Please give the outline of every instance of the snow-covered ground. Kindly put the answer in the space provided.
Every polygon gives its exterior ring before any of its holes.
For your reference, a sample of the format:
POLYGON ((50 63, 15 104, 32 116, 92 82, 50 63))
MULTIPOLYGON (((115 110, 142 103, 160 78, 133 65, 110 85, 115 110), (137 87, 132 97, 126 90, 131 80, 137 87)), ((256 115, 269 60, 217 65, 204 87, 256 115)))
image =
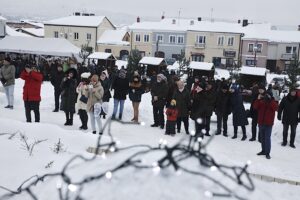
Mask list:
MULTIPOLYGON (((35 146, 32 157, 23 149, 19 133, 12 138, 8 135, 0 135, 0 185, 14 190, 25 180, 34 175, 41 175, 48 173, 59 172, 68 160, 75 155, 80 154, 89 158, 93 156, 85 150, 89 147, 96 145, 97 137, 89 131, 81 131, 77 129, 81 124, 78 116, 74 116, 74 125, 70 127, 63 126, 65 119, 64 112, 53 113, 54 104, 53 89, 49 82, 44 82, 42 86, 42 99, 40 107, 41 115, 41 123, 26 123, 22 95, 23 80, 17 80, 15 88, 15 105, 14 110, 3 109, 6 104, 6 99, 4 93, 0 92, 0 133, 14 133, 18 131, 26 135, 30 143, 36 140, 47 140, 35 146), (58 154, 53 153, 54 144, 60 139, 66 151, 58 154), (52 162, 49 168, 45 167, 52 162)), ((96 181, 89 184, 82 192, 84 199, 143 199, 147 200, 158 199, 170 200, 185 199, 207 199, 209 195, 204 195, 205 191, 218 190, 212 183, 200 177, 183 173, 179 176, 171 169, 162 172, 156 177, 151 170, 138 170, 130 168, 114 174, 111 180, 96 181)), ((300 181, 300 162, 299 158, 300 152, 300 142, 299 129, 296 141, 297 150, 289 147, 280 147, 282 136, 282 124, 277 120, 273 128, 272 140, 271 161, 255 155, 261 150, 258 142, 240 141, 241 133, 238 140, 233 140, 229 137, 216 136, 208 147, 208 151, 219 163, 242 166, 249 160, 253 161, 249 168, 250 173, 270 176, 295 181, 300 181)), ((140 108, 140 117, 143 125, 128 125, 112 122, 112 134, 121 142, 121 146, 139 144, 158 145, 158 141, 162 138, 166 139, 170 145, 185 137, 184 133, 178 134, 174 137, 163 136, 164 130, 149 127, 152 122, 152 110, 149 93, 144 95, 140 108)), ((254 178, 255 192, 249 192, 241 189, 216 173, 216 177, 244 197, 248 199, 283 199, 294 200, 299 199, 300 187, 292 185, 264 182, 254 178)), ((109 154, 105 160, 99 156, 94 162, 86 163, 79 161, 72 165, 71 173, 74 180, 80 180, 86 176, 103 172, 120 163, 135 151, 127 151, 116 154, 109 154)), ((33 192, 41 199, 59 199, 57 191, 58 178, 50 178, 34 187, 33 192)), ((132 110, 131 103, 128 99, 125 104, 124 121, 129 121, 132 117, 132 110)), ((212 119, 211 132, 216 131, 216 119, 214 115, 212 119)), ((32 199, 25 193, 11 199, 32 199)), ((232 133, 231 116, 228 121, 229 133, 232 133)), ((247 134, 249 139, 251 134, 251 127, 247 125, 247 134)), ((202 172, 213 175, 209 169, 203 168, 202 172)), ((0 196, 6 192, 0 188, 0 196)), ((156 155, 151 155, 149 160, 153 159, 156 155)), ((191 162, 191 167, 196 164, 191 162)), ((103 139, 108 140, 107 135, 103 139)), ((191 121, 190 130, 193 126, 191 121)), ((109 105, 112 107, 112 100, 109 105)))

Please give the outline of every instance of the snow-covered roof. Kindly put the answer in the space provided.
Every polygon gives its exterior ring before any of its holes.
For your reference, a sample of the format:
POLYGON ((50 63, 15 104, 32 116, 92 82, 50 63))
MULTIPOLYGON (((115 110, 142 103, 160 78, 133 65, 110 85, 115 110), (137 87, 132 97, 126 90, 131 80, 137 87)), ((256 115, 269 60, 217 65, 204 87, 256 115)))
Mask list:
POLYGON ((47 21, 43 24, 48 25, 62 25, 77 26, 94 27, 98 27, 102 22, 105 18, 105 16, 67 16, 69 17, 65 17, 48 21, 47 21))
POLYGON ((44 28, 44 24, 43 23, 30 20, 21 20, 29 24, 33 25, 37 27, 44 28))
POLYGON ((5 20, 6 22, 7 19, 1 16, 0 15, 0 20, 5 20))
POLYGON ((143 57, 139 62, 139 64, 155 65, 160 65, 164 60, 164 58, 152 57, 143 57))
POLYGON ((127 32, 126 30, 108 30, 104 31, 100 38, 97 42, 97 44, 104 44, 121 45, 127 45, 131 44, 127 41, 123 41, 123 39, 127 32))
POLYGON ((193 61, 191 62, 190 63, 189 68, 191 69, 202 70, 209 71, 213 69, 214 64, 213 63, 203 62, 199 62, 193 61))
POLYGON ((118 60, 117 60, 115 64, 118 68, 119 69, 121 69, 123 66, 126 70, 127 69, 128 61, 118 60))
POLYGON ((220 80, 223 78, 228 79, 230 78, 230 74, 228 70, 224 69, 215 68, 217 69, 215 69, 215 73, 214 77, 215 79, 220 80))
POLYGON ((35 28, 21 28, 21 30, 23 30, 25 32, 29 33, 38 37, 44 37, 44 29, 42 28, 37 28, 39 29, 35 28))
POLYGON ((182 19, 178 20, 178 19, 167 18, 157 22, 144 22, 134 23, 133 25, 129 26, 129 29, 134 30, 166 31, 175 31, 184 32, 189 30, 194 31, 199 31, 220 32, 241 33, 241 25, 236 23, 219 22, 203 21, 198 21, 194 19, 182 19))
POLYGON ((11 26, 6 25, 6 33, 8 36, 12 36, 27 37, 33 37, 31 36, 30 35, 19 32, 10 27, 11 26))
POLYGON ((256 67, 242 66, 240 72, 238 73, 242 74, 247 75, 262 76, 265 76, 266 74, 266 68, 256 67))
POLYGON ((115 58, 112 53, 99 52, 95 52, 88 56, 88 59, 98 59, 105 60, 112 56, 114 58, 115 60, 115 58))
POLYGON ((175 71, 179 69, 179 63, 177 60, 176 63, 175 61, 173 65, 168 65, 167 68, 169 70, 175 70, 175 71))
POLYGON ((48 38, 26 37, 20 37, 6 36, 4 39, 0 40, 0 51, 3 52, 26 53, 30 54, 45 55, 60 56, 67 57, 71 57, 73 53, 74 56, 78 56, 80 49, 72 44, 68 40, 59 38, 48 38))

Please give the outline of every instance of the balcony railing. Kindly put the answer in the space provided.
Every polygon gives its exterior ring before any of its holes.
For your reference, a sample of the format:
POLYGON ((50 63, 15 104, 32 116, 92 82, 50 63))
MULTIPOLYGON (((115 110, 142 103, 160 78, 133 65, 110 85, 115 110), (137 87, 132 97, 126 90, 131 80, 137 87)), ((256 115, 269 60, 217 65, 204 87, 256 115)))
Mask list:
POLYGON ((203 48, 201 49, 205 48, 205 43, 195 43, 195 48, 203 48))
POLYGON ((289 60, 294 59, 295 55, 296 54, 292 54, 286 53, 281 55, 281 59, 285 60, 289 60))

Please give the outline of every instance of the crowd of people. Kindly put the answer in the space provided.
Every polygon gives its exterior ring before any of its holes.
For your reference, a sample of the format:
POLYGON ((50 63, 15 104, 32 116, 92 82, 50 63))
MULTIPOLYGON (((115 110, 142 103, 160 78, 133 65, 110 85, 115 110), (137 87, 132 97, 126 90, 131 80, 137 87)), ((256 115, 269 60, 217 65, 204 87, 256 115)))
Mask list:
MULTIPOLYGON (((250 110, 246 110, 243 103, 243 87, 233 80, 214 80, 207 77, 193 76, 188 78, 187 85, 175 74, 170 74, 166 71, 152 75, 150 83, 137 70, 130 74, 123 68, 119 70, 108 70, 104 68, 97 70, 91 70, 87 67, 79 65, 75 67, 63 65, 57 62, 52 62, 50 66, 50 72, 47 76, 54 88, 54 97, 55 107, 53 112, 64 111, 66 118, 65 126, 73 126, 74 113, 78 113, 81 123, 80 130, 88 130, 88 120, 91 125, 93 134, 103 134, 101 118, 105 118, 108 113, 109 101, 113 97, 113 105, 112 120, 122 120, 124 108, 124 103, 128 96, 132 104, 133 112, 132 123, 139 123, 139 107, 143 94, 150 91, 154 122, 150 127, 158 127, 165 130, 165 134, 172 136, 182 131, 181 126, 183 121, 185 133, 201 137, 208 137, 212 135, 210 128, 213 112, 217 117, 217 130, 213 134, 228 137, 228 117, 231 113, 234 132, 232 139, 237 139, 239 126, 242 131, 242 141, 247 139, 246 127, 249 123, 248 118, 252 118, 251 122, 251 137, 248 141, 256 141, 257 135, 262 148, 258 155, 263 155, 270 160, 271 140, 272 129, 274 122, 275 114, 278 110, 277 118, 283 122, 283 137, 282 146, 287 146, 288 129, 291 128, 290 141, 290 146, 295 149, 295 140, 297 125, 300 121, 300 99, 297 95, 295 87, 290 87, 289 93, 280 102, 280 91, 275 87, 269 86, 267 90, 264 83, 254 83, 249 93, 251 97, 251 105, 250 110), (190 131, 189 119, 193 119, 195 126, 194 131, 190 131)), ((35 122, 40 122, 39 105, 41 98, 41 86, 44 76, 37 65, 26 64, 19 77, 25 81, 23 95, 25 110, 26 122, 32 122, 30 111, 34 110, 35 122)), ((15 76, 15 66, 11 64, 11 58, 5 57, 0 72, 0 76, 7 98, 7 104, 5 108, 13 109, 15 76)))

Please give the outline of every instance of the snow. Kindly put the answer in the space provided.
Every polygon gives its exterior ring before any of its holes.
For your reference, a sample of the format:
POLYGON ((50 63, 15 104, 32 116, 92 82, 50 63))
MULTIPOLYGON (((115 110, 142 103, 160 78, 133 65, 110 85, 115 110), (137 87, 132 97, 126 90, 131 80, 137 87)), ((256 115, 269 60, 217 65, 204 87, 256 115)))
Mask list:
POLYGON ((15 30, 7 25, 6 26, 6 34, 9 36, 18 37, 16 36, 21 37, 33 37, 27 34, 22 33, 15 30))
POLYGON ((44 28, 44 24, 40 22, 33 21, 31 20, 24 19, 20 21, 24 21, 24 22, 35 26, 40 28, 44 28))
POLYGON ((27 32, 34 35, 38 37, 44 37, 44 29, 42 28, 21 28, 21 30, 25 31, 25 35, 26 33, 27 32))
POLYGON ((88 56, 88 59, 101 59, 105 60, 112 56, 113 56, 112 53, 99 52, 95 52, 88 56))
POLYGON ((167 68, 169 71, 175 70, 173 71, 179 70, 179 66, 180 68, 179 63, 177 60, 176 63, 175 61, 173 65, 168 65, 167 68))
POLYGON ((222 80, 220 79, 225 78, 226 80, 230 78, 230 74, 228 70, 223 69, 215 68, 215 74, 214 76, 215 80, 222 80))
POLYGON ((190 63, 189 68, 191 69, 202 70, 209 71, 213 69, 214 64, 213 63, 203 62, 199 62, 193 61, 191 62, 190 63))
POLYGON ((127 31, 123 30, 107 30, 103 32, 103 33, 100 37, 100 38, 97 42, 97 44, 101 44, 116 45, 121 45, 128 46, 130 43, 127 41, 123 41, 124 36, 126 35, 127 31))
POLYGON ((71 26, 75 26, 94 27, 98 27, 102 22, 105 18, 105 16, 67 16, 69 17, 65 17, 47 21, 43 24, 48 25, 61 25, 65 26, 67 25, 71 26))
POLYGON ((118 68, 119 69, 121 69, 123 66, 126 70, 127 69, 128 61, 121 60, 117 60, 115 64, 118 68))
POLYGON ((0 16, 0 20, 2 20, 6 21, 7 19, 2 16, 0 16))
POLYGON ((146 56, 142 58, 139 62, 139 64, 154 65, 160 65, 164 60, 164 58, 152 57, 146 57, 146 56))
POLYGON ((6 37, 0 41, 0 51, 5 52, 24 53, 42 55, 50 55, 54 56, 71 57, 74 53, 74 56, 78 56, 80 49, 72 44, 68 40, 59 38, 47 38, 25 37, 18 37, 8 36, 6 37))
MULTIPOLYGON (((96 144, 97 136, 92 134, 90 129, 86 131, 79 131, 80 121, 78 116, 74 115, 74 126, 63 126, 65 117, 63 112, 51 112, 54 107, 54 90, 49 82, 43 82, 42 87, 42 100, 40 105, 41 123, 26 123, 22 94, 23 81, 17 78, 15 88, 15 104, 13 110, 3 108, 6 104, 6 99, 4 93, 0 92, 0 133, 12 133, 19 131, 27 135, 30 141, 46 139, 48 140, 36 146, 33 152, 33 156, 29 156, 27 152, 21 148, 21 142, 18 134, 10 140, 4 135, 0 136, 0 163, 0 186, 16 189, 24 180, 33 175, 42 175, 46 173, 53 173, 61 171, 65 163, 75 155, 80 154, 89 158, 93 155, 86 152, 87 148, 96 144), (67 151, 56 155, 51 149, 60 139, 67 151), (53 160, 53 166, 47 169, 44 167, 53 160)), ((96 200, 101 196, 108 200, 127 198, 134 200, 143 199, 147 200, 158 199, 170 199, 174 200, 189 199, 210 199, 203 193, 216 189, 215 185, 203 178, 187 174, 183 172, 179 175, 172 170, 162 170, 158 175, 154 175, 152 171, 147 169, 139 170, 128 168, 113 174, 110 180, 96 181, 86 186, 82 192, 84 199, 96 200)), ((280 143, 282 138, 282 123, 275 120, 272 137, 271 161, 255 154, 260 150, 259 142, 240 141, 241 133, 238 134, 239 140, 234 140, 217 135, 212 141, 207 150, 214 158, 218 162, 225 164, 242 166, 250 159, 252 163, 249 167, 249 173, 265 175, 291 180, 300 181, 299 167, 300 163, 299 156, 300 148, 294 149, 287 147, 281 147, 280 143)), ((147 93, 143 95, 140 107, 140 119, 146 125, 124 125, 117 122, 112 122, 112 134, 121 142, 121 146, 140 144, 157 145, 160 138, 167 139, 169 146, 186 137, 184 133, 178 134, 174 137, 163 136, 164 130, 148 127, 152 122, 151 94, 147 93)), ((266 182, 253 178, 254 183, 256 188, 254 192, 241 191, 238 187, 215 172, 211 172, 210 169, 200 168, 203 173, 213 175, 230 187, 236 192, 240 191, 242 196, 248 199, 281 200, 281 199, 298 200, 300 193, 299 186, 266 182)), ((132 151, 108 154, 105 160, 99 156, 94 162, 88 163, 79 160, 73 164, 68 174, 75 180, 81 180, 90 175, 105 172, 120 163, 136 151, 132 151)), ((41 183, 36 185, 32 191, 42 199, 48 200, 58 199, 57 186, 61 180, 57 178, 47 178, 41 183)), ((130 121, 133 112, 131 103, 127 98, 124 109, 124 121, 130 121)), ((31 199, 26 193, 11 198, 15 200, 26 200, 31 199)), ((230 114, 228 122, 229 137, 233 135, 232 118, 230 114)), ((160 157, 159 153, 147 156, 143 162, 150 162, 155 158, 160 157)), ((211 132, 216 131, 216 117, 212 116, 211 132)), ((187 161, 186 165, 190 167, 198 167, 197 163, 187 161)), ((296 137, 296 146, 300 147, 300 138, 299 133, 296 137)), ((247 125, 247 135, 251 135, 251 128, 247 125)), ((112 111, 113 99, 110 99, 110 114, 112 111)), ((4 190, 0 189, 0 195, 5 194, 4 190)), ((194 127, 191 120, 190 131, 194 127)), ((104 136, 106 142, 109 137, 104 136)), ((74 195, 71 191, 70 196, 74 195)))
POLYGON ((266 68, 256 67, 254 67, 242 66, 239 73, 242 74, 249 75, 262 76, 266 76, 266 68))

